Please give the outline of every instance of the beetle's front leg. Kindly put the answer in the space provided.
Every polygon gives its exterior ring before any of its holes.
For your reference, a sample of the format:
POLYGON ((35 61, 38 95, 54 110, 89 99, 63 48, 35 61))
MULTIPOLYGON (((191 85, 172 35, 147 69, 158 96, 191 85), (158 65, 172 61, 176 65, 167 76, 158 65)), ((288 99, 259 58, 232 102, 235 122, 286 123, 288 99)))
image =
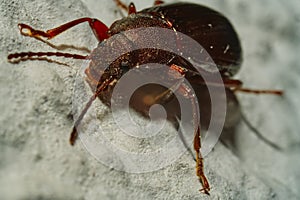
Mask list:
POLYGON ((18 24, 20 31, 21 35, 32 37, 41 40, 41 38, 51 39, 56 36, 69 29, 75 26, 84 22, 88 22, 92 30, 99 42, 103 41, 103 40, 108 38, 108 33, 107 35, 108 28, 104 23, 96 19, 92 18, 84 17, 86 18, 80 18, 61 25, 57 27, 44 31, 35 29, 30 26, 26 24, 18 24))

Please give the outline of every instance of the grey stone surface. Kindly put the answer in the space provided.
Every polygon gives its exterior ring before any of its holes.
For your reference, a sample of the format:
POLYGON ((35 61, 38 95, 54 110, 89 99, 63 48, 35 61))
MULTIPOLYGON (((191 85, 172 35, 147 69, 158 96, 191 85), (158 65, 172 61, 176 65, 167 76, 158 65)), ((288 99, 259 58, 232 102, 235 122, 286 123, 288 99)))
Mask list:
MULTIPOLYGON (((281 98, 271 96, 244 94, 238 94, 243 112, 252 123, 270 140, 284 148, 279 152, 259 140, 242 122, 237 128, 237 145, 234 153, 219 143, 205 159, 206 172, 212 188, 210 197, 200 194, 198 190, 200 186, 194 174, 194 162, 188 152, 169 166, 158 171, 140 174, 131 174, 110 169, 93 158, 85 149, 82 143, 78 142, 74 147, 69 146, 68 139, 73 122, 72 115, 72 94, 76 73, 82 65, 81 61, 60 59, 71 67, 40 61, 26 61, 16 65, 8 63, 6 57, 9 53, 24 51, 53 51, 50 47, 36 40, 19 35, 17 24, 22 22, 45 30, 82 16, 95 16, 108 25, 120 16, 113 2, 109 1, 84 0, 80 1, 68 0, 64 1, 46 0, 36 1, 0 0, 0 48, 0 111, 0 199, 300 199, 300 163, 299 159, 300 139, 298 123, 300 119, 299 77, 300 73, 299 55, 300 49, 300 15, 299 11, 300 5, 297 0, 291 0, 287 2, 270 0, 260 1, 233 0, 195 1, 211 7, 224 13, 234 25, 240 37, 244 51, 244 62, 241 70, 237 77, 242 80, 247 87, 258 88, 283 88, 286 94, 281 98)), ((50 41, 56 44, 70 44, 78 46, 94 47, 96 42, 87 24, 77 27, 50 41)), ((138 9, 153 5, 152 1, 135 1, 138 9)))

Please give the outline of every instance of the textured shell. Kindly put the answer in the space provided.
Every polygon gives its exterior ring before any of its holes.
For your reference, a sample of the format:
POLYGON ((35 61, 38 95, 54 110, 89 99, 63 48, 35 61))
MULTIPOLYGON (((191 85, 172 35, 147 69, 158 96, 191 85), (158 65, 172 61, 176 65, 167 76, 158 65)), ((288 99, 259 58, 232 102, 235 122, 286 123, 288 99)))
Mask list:
POLYGON ((223 76, 232 76, 238 72, 242 61, 242 51, 238 35, 229 21, 225 16, 218 12, 207 7, 201 5, 189 3, 176 3, 172 4, 164 4, 148 8, 117 21, 110 27, 109 33, 112 35, 131 29, 143 27, 162 27, 167 28, 167 27, 160 18, 163 16, 165 20, 171 22, 174 28, 178 31, 189 36, 196 41, 206 50, 218 67, 223 76))
POLYGON ((164 17, 172 23, 176 30, 189 36, 195 40, 205 48, 219 68, 219 69, 223 75, 231 76, 237 73, 240 67, 242 60, 242 51, 238 36, 232 25, 224 15, 207 7, 196 4, 186 3, 176 3, 174 4, 169 4, 148 8, 139 12, 141 13, 158 12, 164 15, 164 17))
MULTIPOLYGON (((102 42, 95 48, 90 56, 91 61, 86 71, 87 77, 87 81, 94 92, 101 82, 105 81, 108 77, 113 76, 116 81, 108 86, 98 97, 106 105, 110 106, 112 93, 116 82, 124 73, 122 64, 126 63, 128 68, 134 68, 145 63, 169 63, 172 58, 172 63, 188 69, 192 69, 190 63, 183 59, 168 52, 157 49, 142 49, 129 52, 120 56, 116 60, 112 59, 112 55, 122 50, 126 51, 130 45, 137 45, 125 36, 127 34, 117 34, 125 31, 143 27, 155 27, 170 28, 166 22, 170 21, 176 30, 185 34, 197 41, 208 52, 223 76, 229 77, 235 74, 239 69, 242 51, 238 37, 234 29, 228 20, 221 14, 209 8, 200 5, 187 3, 176 3, 172 4, 161 5, 145 9, 135 14, 132 14, 113 23, 108 32, 110 37, 114 36, 114 40, 106 40, 102 42), (111 63, 107 61, 115 60, 111 63), (109 66, 104 63, 110 63, 109 66)), ((155 97, 167 89, 163 87, 155 84, 151 84, 138 88, 131 97, 130 102, 131 107, 147 117, 149 109, 152 105, 144 103, 143 100, 146 95, 155 97)), ((208 92, 206 86, 191 82, 193 88, 200 103, 201 109, 201 120, 202 128, 207 128, 211 117, 211 104, 208 92)), ((180 119, 180 113, 178 101, 175 98, 163 105, 167 112, 169 121, 176 121, 176 117, 180 119)), ((231 90, 226 90, 227 103, 234 105, 232 110, 237 110, 238 104, 234 94, 231 90)), ((151 38, 147 38, 142 35, 137 35, 141 38, 140 42, 151 43, 155 43, 155 37, 151 38)), ((187 75, 185 76, 189 81, 196 77, 187 75)), ((165 75, 158 70, 157 76, 165 75)), ((197 80, 201 80, 201 76, 197 75, 197 80)), ((230 108, 226 113, 231 113, 230 108)))

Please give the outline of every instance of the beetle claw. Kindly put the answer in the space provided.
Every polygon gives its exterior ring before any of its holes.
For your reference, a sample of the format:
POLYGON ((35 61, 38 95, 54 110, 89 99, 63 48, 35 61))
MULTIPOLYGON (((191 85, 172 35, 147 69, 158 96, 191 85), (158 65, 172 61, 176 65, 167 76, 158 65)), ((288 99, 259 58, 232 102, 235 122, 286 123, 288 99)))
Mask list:
POLYGON ((34 29, 33 29, 29 26, 25 24, 18 24, 18 25, 21 35, 25 36, 29 36, 29 37, 33 35, 34 29))
POLYGON ((201 193, 205 194, 210 195, 209 190, 210 192, 210 188, 203 188, 199 190, 201 193))

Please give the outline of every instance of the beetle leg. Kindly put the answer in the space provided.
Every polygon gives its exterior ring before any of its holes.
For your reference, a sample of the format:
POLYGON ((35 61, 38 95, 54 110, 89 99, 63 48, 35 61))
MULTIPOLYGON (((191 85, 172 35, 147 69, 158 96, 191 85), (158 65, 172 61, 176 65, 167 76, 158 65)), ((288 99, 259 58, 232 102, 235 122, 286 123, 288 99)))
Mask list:
POLYGON ((136 12, 136 8, 134 4, 134 3, 131 2, 129 5, 130 6, 128 6, 120 0, 114 0, 117 6, 126 11, 129 15, 132 14, 136 13, 137 11, 136 12))
POLYGON ((189 80, 193 83, 204 84, 211 86, 223 86, 226 88, 228 88, 235 92, 240 92, 258 94, 268 94, 279 95, 279 96, 283 95, 283 91, 281 90, 260 90, 247 88, 243 88, 242 85, 243 84, 241 81, 234 79, 223 79, 223 83, 208 82, 204 82, 201 78, 200 80, 196 75, 194 79, 192 76, 189 80))
POLYGON ((178 90, 183 82, 184 80, 184 68, 174 64, 173 64, 168 68, 170 69, 168 75, 173 77, 174 79, 178 79, 178 80, 173 86, 169 88, 165 91, 155 97, 150 99, 146 98, 144 102, 145 105, 153 105, 154 103, 159 104, 165 104, 169 102, 174 96, 174 92, 178 90))
POLYGON ((154 3, 154 5, 158 5, 163 4, 166 2, 159 0, 155 0, 154 3))
MULTIPOLYGON (((59 65, 62 65, 68 67, 72 67, 69 64, 61 62, 57 60, 51 59, 47 57, 22 57, 22 58, 20 57, 18 58, 9 60, 8 58, 8 62, 15 64, 17 64, 22 61, 26 61, 29 60, 34 61, 36 60, 41 61, 45 61, 51 63, 55 63, 59 65)), ((13 55, 15 54, 10 54, 13 55)))
POLYGON ((200 129, 198 117, 198 108, 196 102, 196 97, 195 95, 191 93, 191 89, 186 85, 182 84, 179 90, 183 96, 184 96, 190 100, 192 104, 193 110, 193 116, 195 127, 196 125, 194 136, 194 149, 196 153, 196 174, 198 177, 203 187, 203 188, 199 190, 199 191, 208 195, 209 195, 210 187, 206 177, 204 173, 204 169, 203 158, 200 151, 201 146, 201 142, 200 129))
POLYGON ((129 7, 124 3, 120 0, 114 0, 117 6, 126 11, 127 12, 129 12, 129 7))
MULTIPOLYGON (((234 79, 224 79, 224 85, 226 88, 230 88, 232 91, 237 92, 241 92, 257 94, 268 94, 279 95, 279 96, 283 95, 283 91, 281 90, 260 90, 247 88, 243 88, 242 86, 242 82, 238 80, 234 79)), ((211 83, 210 85, 212 85, 211 83)))
POLYGON ((238 92, 250 93, 257 94, 271 94, 281 96, 283 95, 283 91, 281 90, 260 90, 245 88, 236 88, 234 89, 233 90, 233 91, 238 92))
POLYGON ((80 18, 64 24, 55 28, 45 31, 38 30, 34 29, 30 26, 25 24, 18 24, 20 31, 21 35, 32 37, 41 40, 41 38, 44 38, 51 39, 56 36, 69 29, 79 24, 84 22, 88 22, 95 36, 98 40, 100 42, 108 38, 108 33, 107 35, 108 28, 105 24, 98 20, 93 18, 80 18))
POLYGON ((101 92, 106 89, 106 87, 114 80, 111 76, 109 79, 107 79, 98 86, 97 89, 93 95, 86 104, 84 108, 81 112, 79 116, 75 122, 73 126, 72 132, 71 132, 69 141, 71 145, 74 145, 76 140, 78 136, 78 132, 77 129, 81 122, 84 116, 92 104, 94 100, 98 97, 101 92))
POLYGON ((174 88, 170 89, 169 89, 160 95, 155 98, 156 99, 155 103, 159 103, 163 104, 165 103, 173 97, 174 93, 174 89, 178 91, 183 95, 190 99, 193 109, 193 113, 194 125, 198 128, 195 128, 194 139, 194 148, 196 155, 196 174, 198 177, 203 187, 203 188, 199 190, 199 191, 208 195, 209 195, 210 187, 207 179, 204 173, 204 169, 203 158, 200 151, 201 145, 200 129, 199 125, 198 116, 198 112, 197 105, 195 99, 196 98, 194 95, 190 94, 190 90, 186 85, 181 82, 178 82, 180 83, 174 85, 174 88))
MULTIPOLYGON (((37 30, 28 25, 24 24, 18 24, 19 28, 21 34, 25 36, 32 37, 43 42, 56 49, 74 48, 78 50, 81 50, 89 52, 88 48, 78 48, 73 46, 67 45, 56 46, 41 38, 45 38, 50 39, 56 36, 72 27, 84 22, 89 22, 90 26, 98 40, 101 41, 109 37, 107 34, 108 29, 105 24, 100 21, 96 19, 88 18, 82 18, 69 22, 58 27, 45 31, 37 30)), ((48 57, 51 56, 64 57, 78 59, 85 59, 88 57, 83 55, 57 52, 23 52, 21 53, 17 53, 8 55, 8 60, 11 62, 17 62, 22 60, 33 59, 37 58, 38 59, 44 56, 48 57), (12 59, 17 59, 17 61, 12 61, 12 59)), ((51 61, 52 60, 43 57, 43 60, 51 61)))
POLYGON ((158 96, 161 102, 163 100, 164 102, 173 96, 174 92, 177 91, 183 96, 187 98, 191 101, 193 112, 193 116, 195 128, 194 139, 194 149, 196 153, 196 174, 198 177, 203 187, 203 188, 199 191, 209 195, 210 187, 206 177, 204 173, 204 169, 203 158, 200 151, 201 145, 200 131, 198 113, 199 113, 198 108, 196 101, 197 97, 193 94, 191 89, 187 85, 183 83, 184 79, 183 78, 185 75, 186 71, 181 67, 177 65, 173 64, 170 66, 170 70, 178 72, 181 77, 180 81, 161 95, 158 96))
POLYGON ((168 89, 164 92, 154 98, 154 102, 160 104, 165 104, 169 102, 174 96, 174 92, 177 91, 182 83, 183 79, 182 79, 179 81, 170 88, 168 89))
POLYGON ((201 145, 200 130, 199 125, 195 135, 194 140, 194 148, 196 152, 196 173, 199 178, 199 181, 202 183, 203 187, 203 188, 199 190, 201 192, 209 195, 210 187, 206 177, 204 173, 203 157, 202 156, 200 151, 201 145))

